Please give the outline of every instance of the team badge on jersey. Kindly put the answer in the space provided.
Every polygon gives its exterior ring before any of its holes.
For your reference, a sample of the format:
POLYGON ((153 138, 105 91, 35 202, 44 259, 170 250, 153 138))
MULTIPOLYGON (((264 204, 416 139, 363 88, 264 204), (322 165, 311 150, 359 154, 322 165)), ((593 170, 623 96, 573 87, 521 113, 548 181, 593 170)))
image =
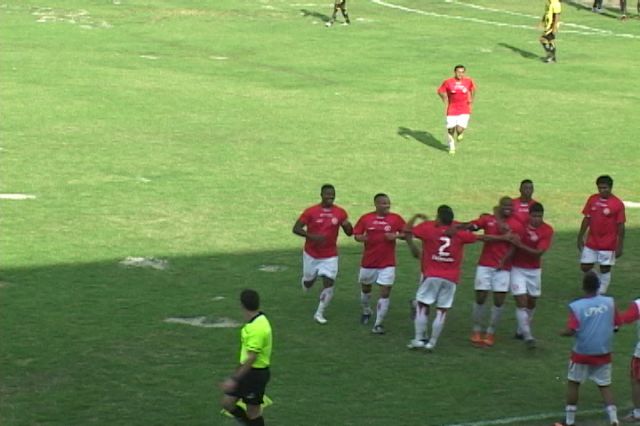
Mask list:
POLYGON ((332 217, 331 222, 333 225, 337 225, 338 223, 338 219, 334 217, 332 217))

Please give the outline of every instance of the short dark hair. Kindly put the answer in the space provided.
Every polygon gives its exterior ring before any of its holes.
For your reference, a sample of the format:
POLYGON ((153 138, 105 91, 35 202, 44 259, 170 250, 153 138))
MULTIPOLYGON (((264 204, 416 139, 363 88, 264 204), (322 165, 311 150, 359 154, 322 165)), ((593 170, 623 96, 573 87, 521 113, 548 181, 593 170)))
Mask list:
POLYGON ((387 197, 388 199, 388 195, 384 193, 379 193, 374 196, 374 203, 378 198, 383 197, 387 197))
POLYGON ((520 186, 524 185, 525 184, 533 184, 533 181, 530 179, 525 179, 521 181, 520 186))
POLYGON ((321 188, 321 193, 328 189, 336 191, 335 190, 334 186, 331 184, 323 184, 321 188))
POLYGON ((583 291, 590 293, 596 293, 600 286, 600 281, 596 273, 592 271, 588 271, 588 272, 584 274, 583 281, 583 291))
POLYGON ((240 296, 240 300, 243 307, 249 311, 257 311, 260 306, 260 299, 259 294, 254 290, 250 289, 246 289, 241 292, 240 296))
POLYGON ((437 210, 437 215, 440 221, 441 222, 446 225, 450 225, 453 221, 454 217, 454 213, 452 209, 452 208, 447 205, 440 205, 437 210))
POLYGON ((535 203, 534 203, 530 206, 529 211, 531 213, 544 213, 544 208, 542 204, 538 202, 537 202, 535 203))
POLYGON ((457 69, 462 68, 464 70, 466 70, 466 67, 464 65, 460 64, 456 65, 454 68, 454 73, 457 69))
POLYGON ((598 177, 596 181, 596 185, 603 184, 605 184, 612 188, 613 184, 613 179, 608 175, 602 175, 598 177))
POLYGON ((510 205, 512 202, 512 198, 508 196, 504 196, 499 199, 499 205, 505 204, 509 203, 510 205))

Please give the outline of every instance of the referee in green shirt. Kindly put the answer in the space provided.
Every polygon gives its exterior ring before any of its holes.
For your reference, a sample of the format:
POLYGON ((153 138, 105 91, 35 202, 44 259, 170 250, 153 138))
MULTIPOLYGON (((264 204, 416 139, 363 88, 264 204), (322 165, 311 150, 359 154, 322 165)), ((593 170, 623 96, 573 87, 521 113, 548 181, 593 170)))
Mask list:
POLYGON ((241 330, 241 340, 240 363, 233 374, 221 383, 221 388, 225 394, 222 400, 222 406, 244 425, 260 426, 265 424, 261 411, 261 406, 265 392, 266 386, 270 378, 270 372, 269 368, 272 349, 272 333, 270 324, 265 314, 259 311, 260 303, 259 295, 255 290, 246 289, 239 295, 246 323, 241 330), (246 411, 236 404, 240 398, 246 405, 246 411))

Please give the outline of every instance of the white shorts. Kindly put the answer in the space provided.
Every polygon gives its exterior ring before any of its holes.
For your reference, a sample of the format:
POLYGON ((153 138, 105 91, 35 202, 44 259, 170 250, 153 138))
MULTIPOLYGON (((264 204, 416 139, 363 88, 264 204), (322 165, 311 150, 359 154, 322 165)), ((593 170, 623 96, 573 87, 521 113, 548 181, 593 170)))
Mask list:
POLYGON ((393 286, 395 279, 395 272, 396 268, 393 266, 382 268, 367 268, 361 267, 359 273, 358 279, 359 283, 368 285, 375 284, 386 286, 393 286))
POLYGON ((446 124, 447 130, 456 127, 456 126, 467 129, 470 118, 470 114, 462 114, 460 115, 451 116, 447 115, 446 118, 446 124))
POLYGON ((510 283, 511 293, 515 296, 524 295, 528 294, 534 297, 540 297, 541 293, 541 269, 537 268, 533 269, 527 268, 512 267, 510 275, 510 283))
POLYGON ((596 365, 580 364, 570 361, 567 376, 568 380, 579 383, 584 383, 588 378, 594 382, 599 386, 607 386, 611 384, 612 367, 611 363, 600 365, 596 365))
POLYGON ((456 284, 448 280, 440 278, 434 278, 427 277, 422 280, 416 294, 416 300, 426 305, 431 305, 435 304, 437 308, 448 309, 452 307, 453 301, 457 286, 456 284))
POLYGON ((477 266, 474 286, 475 290, 481 290, 497 292, 507 292, 509 289, 510 271, 506 270, 498 270, 495 268, 483 266, 477 266))
POLYGON ((303 251, 303 281, 309 282, 314 280, 319 276, 323 276, 333 280, 335 280, 338 272, 338 256, 326 258, 317 259, 309 255, 303 251))
POLYGON ((614 251, 600 250, 595 250, 584 246, 582 252, 580 262, 583 264, 593 264, 597 263, 600 265, 611 266, 615 265, 615 259, 616 259, 614 251))

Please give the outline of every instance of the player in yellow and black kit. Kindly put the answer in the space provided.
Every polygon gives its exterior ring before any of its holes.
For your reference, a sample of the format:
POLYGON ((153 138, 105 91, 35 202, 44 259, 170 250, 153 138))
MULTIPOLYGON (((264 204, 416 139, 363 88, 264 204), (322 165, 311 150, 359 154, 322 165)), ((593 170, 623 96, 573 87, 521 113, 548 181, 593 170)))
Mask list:
POLYGON ((325 25, 328 27, 332 26, 335 21, 336 21, 337 15, 338 10, 340 10, 345 20, 344 25, 349 25, 350 21, 347 10, 346 3, 347 0, 334 0, 334 7, 331 19, 325 25))
POLYGON ((233 374, 220 385, 225 394, 222 400, 222 406, 242 424, 253 426, 264 426, 265 422, 262 416, 261 407, 265 398, 265 390, 270 378, 270 361, 272 349, 272 333, 270 324, 264 313, 259 311, 260 303, 259 295, 256 291, 247 289, 241 292, 240 299, 246 323, 241 330, 241 340, 240 363, 233 374), (241 399, 246 405, 246 411, 236 403, 241 399))
POLYGON ((547 55, 544 61, 548 63, 556 63, 556 51, 555 40, 559 24, 559 16, 561 12, 561 7, 560 0, 546 0, 545 12, 542 19, 542 23, 544 30, 542 36, 540 37, 540 41, 547 55))

